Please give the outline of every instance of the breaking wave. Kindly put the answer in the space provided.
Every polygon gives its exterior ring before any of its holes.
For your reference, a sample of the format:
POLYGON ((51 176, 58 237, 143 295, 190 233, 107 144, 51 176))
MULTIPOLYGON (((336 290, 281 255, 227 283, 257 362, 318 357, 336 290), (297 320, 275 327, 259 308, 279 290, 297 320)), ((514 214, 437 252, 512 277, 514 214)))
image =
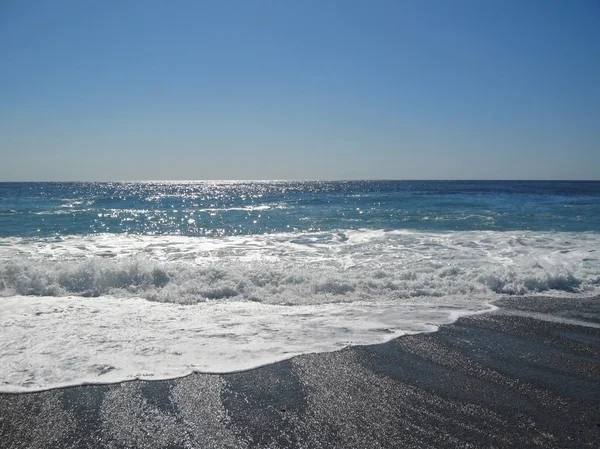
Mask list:
POLYGON ((599 262, 594 256, 599 247, 600 238, 593 234, 463 232, 459 233, 437 233, 366 231, 339 231, 326 234, 282 234, 274 236, 234 237, 218 240, 208 238, 111 236, 71 237, 60 240, 13 241, 0 247, 0 295, 97 297, 106 295, 143 298, 160 302, 190 304, 210 300, 238 300, 291 305, 362 301, 370 302, 465 295, 475 295, 490 298, 497 294, 520 295, 536 293, 595 293, 600 287, 599 262))
POLYGON ((197 371, 222 373, 248 369, 306 353, 333 351, 350 345, 379 343, 401 335, 432 331, 463 316, 493 310, 489 302, 500 295, 543 294, 560 296, 597 294, 600 287, 600 266, 596 257, 600 250, 600 236, 593 233, 462 232, 442 233, 372 230, 277 234, 216 239, 175 236, 102 235, 59 237, 48 239, 0 238, 0 338, 1 342, 0 392, 22 392, 89 383, 110 383, 133 379, 167 379, 197 371))

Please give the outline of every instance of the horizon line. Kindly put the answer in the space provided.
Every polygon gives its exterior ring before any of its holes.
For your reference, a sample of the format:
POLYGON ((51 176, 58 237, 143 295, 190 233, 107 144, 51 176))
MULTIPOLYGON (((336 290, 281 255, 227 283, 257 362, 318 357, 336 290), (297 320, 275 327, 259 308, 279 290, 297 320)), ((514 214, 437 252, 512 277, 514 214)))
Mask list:
POLYGON ((600 182, 600 179, 569 179, 565 178, 553 179, 548 179, 502 178, 418 178, 383 178, 327 179, 303 178, 291 178, 289 179, 197 179, 193 180, 189 179, 162 179, 96 180, 38 180, 4 181, 0 180, 0 184, 19 183, 185 183, 236 182, 262 182, 266 183, 271 182, 600 182))

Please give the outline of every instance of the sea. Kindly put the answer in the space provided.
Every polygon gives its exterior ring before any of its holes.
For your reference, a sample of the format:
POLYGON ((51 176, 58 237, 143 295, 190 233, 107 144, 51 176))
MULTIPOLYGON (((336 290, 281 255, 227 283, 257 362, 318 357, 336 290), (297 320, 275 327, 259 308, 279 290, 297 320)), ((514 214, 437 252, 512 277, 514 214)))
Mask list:
POLYGON ((348 346, 381 343, 402 335, 433 331, 463 316, 494 311, 493 301, 501 297, 552 296, 563 300, 600 295, 600 182, 476 181, 204 181, 200 182, 0 183, 0 392, 28 392, 75 385, 111 383, 135 379, 168 379, 195 372, 224 373, 245 370, 303 354, 338 350, 348 346))

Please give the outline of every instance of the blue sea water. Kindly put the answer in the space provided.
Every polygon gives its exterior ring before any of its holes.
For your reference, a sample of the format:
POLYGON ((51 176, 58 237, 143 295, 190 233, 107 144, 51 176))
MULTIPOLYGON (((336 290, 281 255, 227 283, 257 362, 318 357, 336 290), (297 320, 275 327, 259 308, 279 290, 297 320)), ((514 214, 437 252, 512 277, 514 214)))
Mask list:
POLYGON ((600 231, 600 182, 510 181, 275 181, 254 182, 235 181, 231 182, 142 182, 106 183, 0 183, 0 237, 47 237, 55 235, 82 235, 96 233, 127 233, 153 235, 223 236, 288 232, 330 231, 336 229, 404 229, 433 231, 482 230, 505 231, 523 230, 538 231, 600 231))
POLYGON ((493 310, 492 301, 503 296, 549 295, 568 301, 574 297, 600 294, 600 182, 454 181, 208 181, 202 182, 24 183, 0 183, 0 359, 0 391, 31 391, 68 385, 115 382, 133 378, 156 379, 180 376, 193 371, 226 372, 250 368, 308 352, 332 351, 348 345, 378 343, 403 334, 431 331, 462 316, 493 310))

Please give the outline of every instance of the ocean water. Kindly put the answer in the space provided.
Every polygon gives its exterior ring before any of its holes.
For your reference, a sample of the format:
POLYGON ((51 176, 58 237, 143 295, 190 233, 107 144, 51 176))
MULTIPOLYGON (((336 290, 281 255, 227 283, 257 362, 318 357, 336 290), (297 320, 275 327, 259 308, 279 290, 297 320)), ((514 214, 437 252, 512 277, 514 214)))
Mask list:
POLYGON ((491 301, 505 295, 549 295, 569 299, 600 294, 600 182, 475 182, 391 181, 313 182, 266 181, 260 182, 27 183, 0 183, 0 392, 21 392, 88 383, 108 383, 137 378, 160 379, 182 376, 194 371, 223 373, 247 369, 305 353, 331 351, 350 345, 379 343, 404 334, 431 331, 462 316, 492 310, 491 301))

